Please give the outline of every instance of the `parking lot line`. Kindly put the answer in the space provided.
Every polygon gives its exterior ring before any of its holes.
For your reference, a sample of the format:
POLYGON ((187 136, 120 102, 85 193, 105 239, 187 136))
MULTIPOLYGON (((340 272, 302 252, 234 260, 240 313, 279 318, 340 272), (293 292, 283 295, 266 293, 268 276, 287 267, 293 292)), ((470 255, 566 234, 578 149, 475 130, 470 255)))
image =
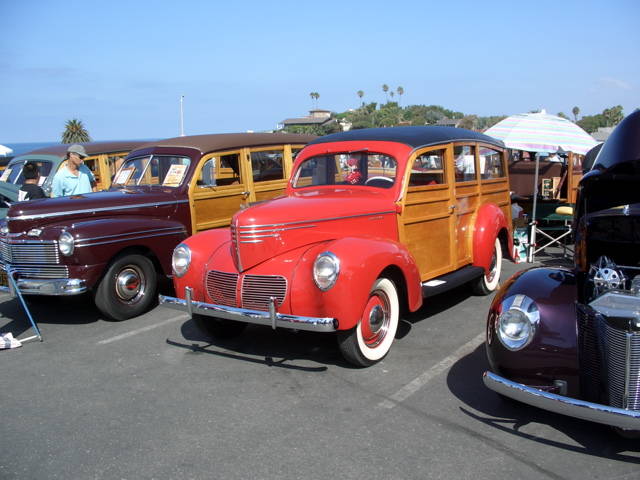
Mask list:
POLYGON ((176 321, 182 319, 188 318, 188 315, 184 314, 181 314, 177 316, 158 323, 127 332, 101 341, 97 342, 98 345, 103 345, 107 344, 145 332, 162 326, 176 321))
POLYGON ((470 353, 481 343, 484 341, 485 333, 483 332, 466 343, 449 355, 395 392, 392 396, 378 404, 379 408, 391 409, 408 398, 429 382, 434 378, 452 366, 457 360, 470 353))

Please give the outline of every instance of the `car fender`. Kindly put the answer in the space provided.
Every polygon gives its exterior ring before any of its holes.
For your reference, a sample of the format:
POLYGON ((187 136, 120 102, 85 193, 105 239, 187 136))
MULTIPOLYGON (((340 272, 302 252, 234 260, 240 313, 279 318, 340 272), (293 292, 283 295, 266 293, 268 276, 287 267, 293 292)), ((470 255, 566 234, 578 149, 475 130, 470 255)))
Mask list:
POLYGON ((487 320, 487 355, 491 370, 512 380, 530 385, 553 386, 554 380, 563 380, 567 382, 570 393, 577 394, 579 387, 578 344, 576 306, 577 294, 576 277, 573 271, 560 268, 535 267, 516 274, 506 281, 497 293, 492 303, 487 320), (503 300, 515 295, 525 295, 535 301, 540 314, 540 319, 536 334, 528 345, 517 351, 508 350, 499 340, 496 330, 503 300))
MULTIPOLYGON (((185 287, 190 286, 193 290, 193 300, 204 301, 204 285, 206 274, 207 266, 211 257, 215 255, 219 250, 225 246, 230 247, 231 235, 229 227, 204 231, 187 238, 181 242, 189 247, 191 254, 191 259, 190 266, 186 273, 181 277, 174 276, 173 279, 175 291, 179 297, 184 298, 185 292, 185 287)), ((226 255, 229 259, 231 262, 230 255, 226 255)))
POLYGON ((368 300, 370 290, 375 280, 383 274, 391 278, 396 284, 400 301, 406 300, 407 307, 412 311, 417 310, 422 304, 420 277, 415 261, 409 252, 398 243, 380 239, 348 237, 315 245, 305 251, 296 268, 292 284, 291 301, 291 310, 293 314, 306 313, 313 309, 313 314, 338 318, 338 329, 343 330, 353 328, 359 320, 368 300), (317 255, 326 251, 332 252, 340 260, 340 271, 335 285, 327 291, 321 291, 315 284, 313 277, 313 264, 317 255))
POLYGON ((496 204, 488 203, 483 205, 479 208, 474 222, 473 245, 473 265, 482 267, 487 273, 489 272, 496 238, 500 238, 503 249, 502 253, 512 259, 513 249, 513 241, 508 222, 504 213, 496 204))

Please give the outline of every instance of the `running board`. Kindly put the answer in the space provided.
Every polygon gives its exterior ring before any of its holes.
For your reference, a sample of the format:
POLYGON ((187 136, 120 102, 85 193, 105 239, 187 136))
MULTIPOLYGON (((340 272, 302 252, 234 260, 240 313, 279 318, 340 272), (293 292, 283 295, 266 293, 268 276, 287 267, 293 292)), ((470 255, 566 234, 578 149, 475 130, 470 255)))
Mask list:
POLYGON ((478 278, 484 274, 484 269, 481 267, 469 265, 460 269, 422 283, 422 294, 424 298, 434 296, 464 284, 478 278))

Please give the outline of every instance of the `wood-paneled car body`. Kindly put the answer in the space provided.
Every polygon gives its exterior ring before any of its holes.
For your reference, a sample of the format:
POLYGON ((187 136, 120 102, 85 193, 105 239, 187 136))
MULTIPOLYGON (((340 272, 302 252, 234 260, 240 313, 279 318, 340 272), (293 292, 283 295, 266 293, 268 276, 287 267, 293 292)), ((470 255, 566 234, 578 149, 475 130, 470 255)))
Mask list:
POLYGON ((600 150, 593 167, 580 181, 574 217, 575 249, 575 264, 573 268, 536 267, 517 274, 507 281, 496 295, 488 315, 486 349, 491 370, 484 375, 484 384, 502 395, 551 411, 616 427, 622 432, 640 431, 640 195, 640 110, 636 110, 619 124, 600 150))
POLYGON ((314 136, 304 135, 243 133, 180 137, 147 144, 129 154, 113 178, 113 184, 108 191, 65 197, 20 202, 11 206, 0 234, 0 255, 4 269, 14 275, 21 293, 35 295, 76 295, 91 290, 98 308, 109 318, 121 320, 141 314, 157 299, 156 288, 158 277, 171 273, 171 252, 180 241, 199 231, 229 225, 232 216, 242 205, 281 194, 285 188, 293 157, 314 136))
POLYGON ((498 285, 503 252, 510 252, 510 204, 505 151, 501 142, 476 132, 448 127, 399 127, 350 131, 322 137, 310 143, 298 156, 285 196, 250 207, 234 215, 230 228, 196 234, 177 247, 173 255, 174 283, 178 297, 161 297, 161 305, 189 312, 198 326, 211 335, 225 336, 239 333, 248 322, 278 327, 336 333, 345 359, 364 367, 383 358, 393 343, 401 308, 418 309, 424 298, 470 281, 481 294, 493 291, 498 285))

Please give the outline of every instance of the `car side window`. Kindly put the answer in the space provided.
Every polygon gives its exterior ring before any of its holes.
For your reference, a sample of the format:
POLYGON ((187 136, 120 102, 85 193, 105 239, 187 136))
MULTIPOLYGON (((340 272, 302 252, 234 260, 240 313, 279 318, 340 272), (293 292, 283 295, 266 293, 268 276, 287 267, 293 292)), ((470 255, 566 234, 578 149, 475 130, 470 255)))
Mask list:
POLYGON ((442 184, 446 183, 445 178, 445 149, 440 150, 430 151, 417 156, 413 163, 409 180, 409 186, 425 186, 442 184))
POLYGON ((480 171, 482 179, 486 179, 501 178, 505 176, 505 172, 502 159, 502 152, 486 147, 481 147, 479 151, 480 171))
POLYGON ((254 151, 250 153, 253 177, 253 181, 257 182, 273 180, 281 180, 285 178, 284 173, 284 154, 283 150, 267 150, 263 151, 254 151))
POLYGON ((215 155, 207 159, 202 168, 196 185, 203 188, 207 187, 233 185, 240 183, 239 159, 239 153, 229 153, 223 154, 215 155))
POLYGON ((476 180, 475 149, 476 150, 475 146, 461 145, 463 146, 454 146, 454 152, 455 174, 456 182, 472 181, 476 180))

